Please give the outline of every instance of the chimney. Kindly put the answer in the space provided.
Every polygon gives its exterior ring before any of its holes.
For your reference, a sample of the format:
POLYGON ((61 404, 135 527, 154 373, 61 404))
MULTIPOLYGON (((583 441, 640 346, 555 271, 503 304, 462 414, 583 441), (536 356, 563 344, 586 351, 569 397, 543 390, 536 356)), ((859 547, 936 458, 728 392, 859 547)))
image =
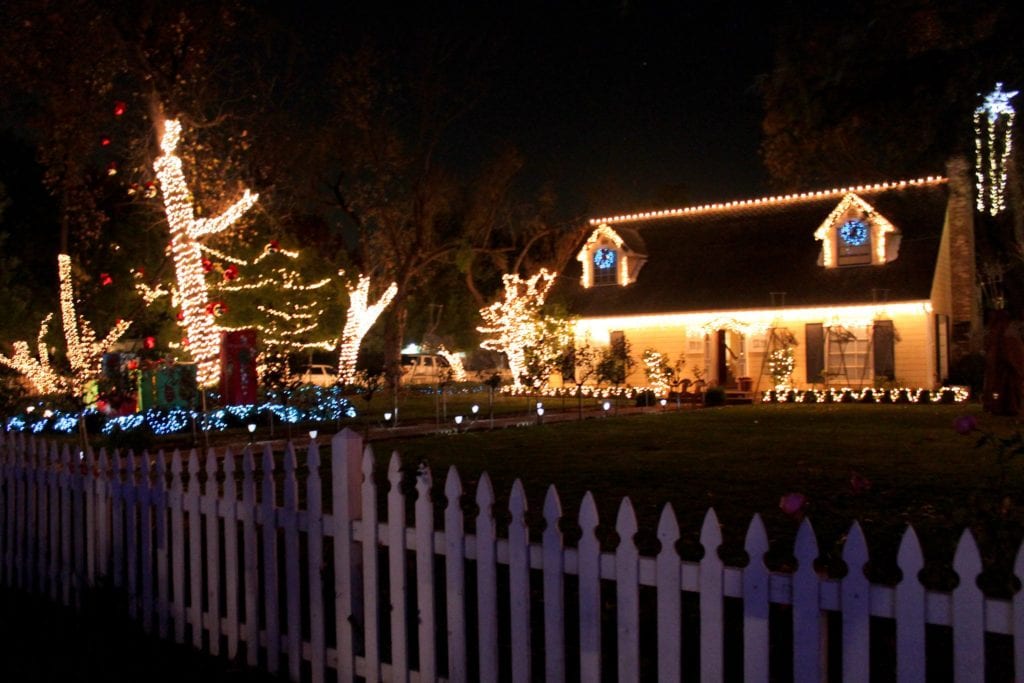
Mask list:
POLYGON ((979 291, 977 285, 975 246, 973 188, 971 178, 971 167, 963 157, 958 156, 950 159, 947 163, 949 198, 947 209, 947 221, 950 255, 950 276, 952 316, 951 325, 951 359, 956 359, 981 350, 982 333, 979 291))

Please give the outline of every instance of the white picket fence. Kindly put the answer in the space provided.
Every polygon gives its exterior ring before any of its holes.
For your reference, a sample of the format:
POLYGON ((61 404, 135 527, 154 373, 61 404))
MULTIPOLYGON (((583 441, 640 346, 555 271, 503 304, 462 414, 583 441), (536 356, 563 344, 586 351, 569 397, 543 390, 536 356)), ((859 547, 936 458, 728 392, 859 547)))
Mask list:
MULTIPOLYGON (((894 620, 898 681, 925 681, 926 623, 951 627, 954 680, 984 681, 986 633, 1012 635, 1014 672, 1024 672, 1024 591, 1007 601, 985 598, 974 581, 983 567, 971 533, 962 536, 952 565, 962 580, 952 593, 928 591, 916 580, 924 559, 912 528, 906 531, 897 558, 905 579, 895 587, 872 585, 861 570, 869 558, 861 527, 852 525, 842 555, 850 570, 842 580, 823 579, 812 566, 819 550, 810 522, 803 522, 794 544, 798 568, 794 574, 769 573, 763 560, 769 544, 760 517, 754 516, 746 536, 747 568, 725 567, 716 552, 722 538, 714 511, 707 512, 700 538, 705 554, 699 562, 681 561, 674 547, 680 532, 671 506, 665 506, 656 532, 662 549, 656 557, 641 556, 633 540, 638 528, 630 500, 622 500, 614 528, 622 540, 614 552, 602 552, 596 535, 597 507, 588 492, 577 515, 582 536, 576 547, 565 547, 558 524, 562 511, 557 491, 549 489, 542 509, 547 525, 539 544, 531 542, 525 520, 527 499, 518 480, 509 495, 511 524, 499 535, 493 513, 494 493, 486 473, 476 485, 476 534, 465 533, 460 476, 450 469, 444 488, 447 503, 440 526, 435 524, 429 469, 418 472, 412 527, 408 527, 397 454, 389 461, 386 521, 379 519, 372 455, 349 429, 331 440, 331 513, 324 512, 319 448, 312 443, 306 452, 305 507, 301 509, 295 452, 289 447, 283 457, 283 476, 275 476, 274 454, 263 450, 260 473, 248 448, 239 463, 231 452, 181 455, 79 454, 40 440, 0 435, 0 582, 74 605, 88 588, 105 580, 127 599, 129 613, 148 631, 219 654, 303 680, 425 681, 565 680, 568 672, 589 683, 614 670, 620 682, 640 680, 642 649, 656 652, 656 672, 645 669, 644 677, 667 681, 682 680, 684 639, 699 639, 699 680, 723 680, 728 633, 742 634, 742 679, 769 681, 770 604, 790 605, 791 673, 796 681, 869 680, 871 616, 894 620), (685 592, 698 595, 699 629, 684 633, 682 600, 685 592), (742 624, 729 631, 725 611, 725 597, 742 600, 742 624), (841 641, 841 671, 828 672, 827 642, 841 641), (641 613, 641 586, 656 590, 655 614, 641 613), (614 582, 613 619, 602 602, 602 582, 614 582), (567 578, 572 576, 578 613, 566 614, 567 578), (656 620, 651 643, 641 643, 641 620, 656 620), (531 600, 531 573, 542 598, 531 600)), ((1024 555, 1017 553, 1015 573, 1024 577, 1024 555)))

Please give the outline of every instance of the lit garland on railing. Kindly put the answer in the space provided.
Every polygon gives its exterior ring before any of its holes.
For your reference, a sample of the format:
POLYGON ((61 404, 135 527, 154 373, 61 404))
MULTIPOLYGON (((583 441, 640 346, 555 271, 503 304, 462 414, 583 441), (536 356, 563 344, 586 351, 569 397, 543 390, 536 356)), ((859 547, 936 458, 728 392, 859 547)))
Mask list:
POLYGON ((1002 90, 1003 83, 997 83, 995 89, 985 97, 982 105, 975 109, 973 118, 975 130, 977 195, 976 200, 977 210, 983 213, 987 211, 991 216, 995 216, 1005 209, 1005 188, 1007 180, 1007 164, 1012 148, 1012 130, 1016 111, 1010 103, 1010 99, 1017 95, 1018 91, 1007 92, 1002 90), (987 124, 986 134, 983 135, 981 122, 984 117, 987 124))
POLYGON ((805 201, 812 201, 830 197, 840 197, 850 193, 866 193, 945 183, 947 178, 939 176, 929 176, 922 178, 862 185, 824 190, 725 202, 673 209, 653 211, 590 219, 590 225, 611 224, 674 217, 720 211, 738 210, 747 208, 805 201))
POLYGON ((62 390, 63 384, 62 378, 55 373, 49 361, 49 353, 44 340, 48 330, 48 326, 53 316, 51 312, 41 323, 39 332, 37 336, 37 357, 33 357, 28 342, 22 341, 16 341, 13 345, 14 353, 10 357, 0 354, 0 363, 22 374, 33 387, 36 392, 42 394, 49 394, 56 393, 62 390))
POLYGON ((361 274, 355 287, 348 287, 349 305, 346 315, 346 320, 339 343, 339 362, 338 371, 339 381, 344 384, 352 383, 357 376, 356 366, 359 350, 362 340, 384 310, 392 301, 397 293, 397 284, 392 282, 374 305, 369 303, 370 276, 361 274))
POLYGON ((522 280, 517 273, 503 275, 504 299, 479 310, 485 324, 476 328, 479 332, 496 336, 481 343, 481 348, 505 353, 515 386, 521 386, 521 378, 526 370, 525 350, 539 341, 540 333, 538 315, 547 295, 558 273, 542 270, 526 280, 522 280))
POLYGON ((72 372, 72 388, 77 394, 83 391, 87 383, 100 374, 102 358, 123 335, 131 325, 131 321, 119 320, 102 341, 97 342, 96 333, 85 319, 77 314, 72 279, 70 256, 58 253, 58 268, 61 311, 68 356, 72 372))
POLYGON ((197 381, 200 387, 210 386, 218 380, 220 331, 207 312, 209 302, 204 274, 199 238, 223 231, 239 220, 257 201, 258 196, 246 189, 241 198, 218 217, 210 219, 195 217, 193 199, 184 177, 181 160, 175 153, 181 134, 181 124, 175 120, 166 120, 164 124, 164 133, 160 144, 164 154, 155 161, 154 168, 159 180, 169 226, 183 320, 188 340, 188 351, 197 365, 197 381))

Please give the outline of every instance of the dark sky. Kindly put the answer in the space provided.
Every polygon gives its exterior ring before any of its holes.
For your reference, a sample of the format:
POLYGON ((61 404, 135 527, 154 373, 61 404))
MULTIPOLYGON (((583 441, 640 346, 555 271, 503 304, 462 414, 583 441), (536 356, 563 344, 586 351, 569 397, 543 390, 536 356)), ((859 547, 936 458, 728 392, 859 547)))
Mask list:
POLYGON ((593 211, 616 211, 647 206, 650 202, 674 204, 749 196, 764 191, 764 174, 759 156, 761 109, 755 86, 757 76, 770 69, 771 39, 759 14, 707 3, 678 3, 676 8, 608 10, 587 15, 565 10, 562 15, 536 22, 514 39, 522 40, 522 61, 513 65, 507 96, 480 117, 492 131, 507 130, 520 141, 531 167, 541 176, 550 176, 558 186, 576 188, 593 211))
POLYGON ((347 32, 353 38, 367 33, 402 50, 410 32, 432 24, 445 34, 488 42, 493 49, 486 90, 479 102, 455 127, 453 154, 469 160, 486 156, 487 150, 509 141, 522 151, 527 161, 522 173, 527 182, 551 183, 567 212, 599 213, 760 195, 766 191, 766 179, 759 156, 761 106, 755 85, 758 76, 770 70, 773 40, 769 27, 770 11, 727 3, 657 3, 644 5, 558 2, 535 8, 518 4, 468 16, 455 12, 442 15, 348 17, 347 32))

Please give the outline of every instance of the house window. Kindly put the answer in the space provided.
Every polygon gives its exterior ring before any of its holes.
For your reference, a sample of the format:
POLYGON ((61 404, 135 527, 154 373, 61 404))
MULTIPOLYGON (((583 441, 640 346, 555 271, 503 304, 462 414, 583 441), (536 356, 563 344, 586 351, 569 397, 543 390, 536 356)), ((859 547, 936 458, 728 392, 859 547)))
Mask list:
POLYGON ((617 284, 618 280, 617 276, 618 268, 618 254, 616 250, 608 247, 602 247, 593 252, 593 260, 594 270, 593 281, 595 286, 600 285, 612 285, 617 284))
POLYGON ((855 218, 846 221, 837 227, 837 261, 839 266, 860 265, 871 264, 872 260, 871 250, 872 248, 871 231, 870 227, 863 219, 855 218))
POLYGON ((827 328, 827 348, 825 374, 832 383, 861 384, 867 379, 873 379, 870 372, 868 351, 870 335, 869 327, 833 325, 827 328))

